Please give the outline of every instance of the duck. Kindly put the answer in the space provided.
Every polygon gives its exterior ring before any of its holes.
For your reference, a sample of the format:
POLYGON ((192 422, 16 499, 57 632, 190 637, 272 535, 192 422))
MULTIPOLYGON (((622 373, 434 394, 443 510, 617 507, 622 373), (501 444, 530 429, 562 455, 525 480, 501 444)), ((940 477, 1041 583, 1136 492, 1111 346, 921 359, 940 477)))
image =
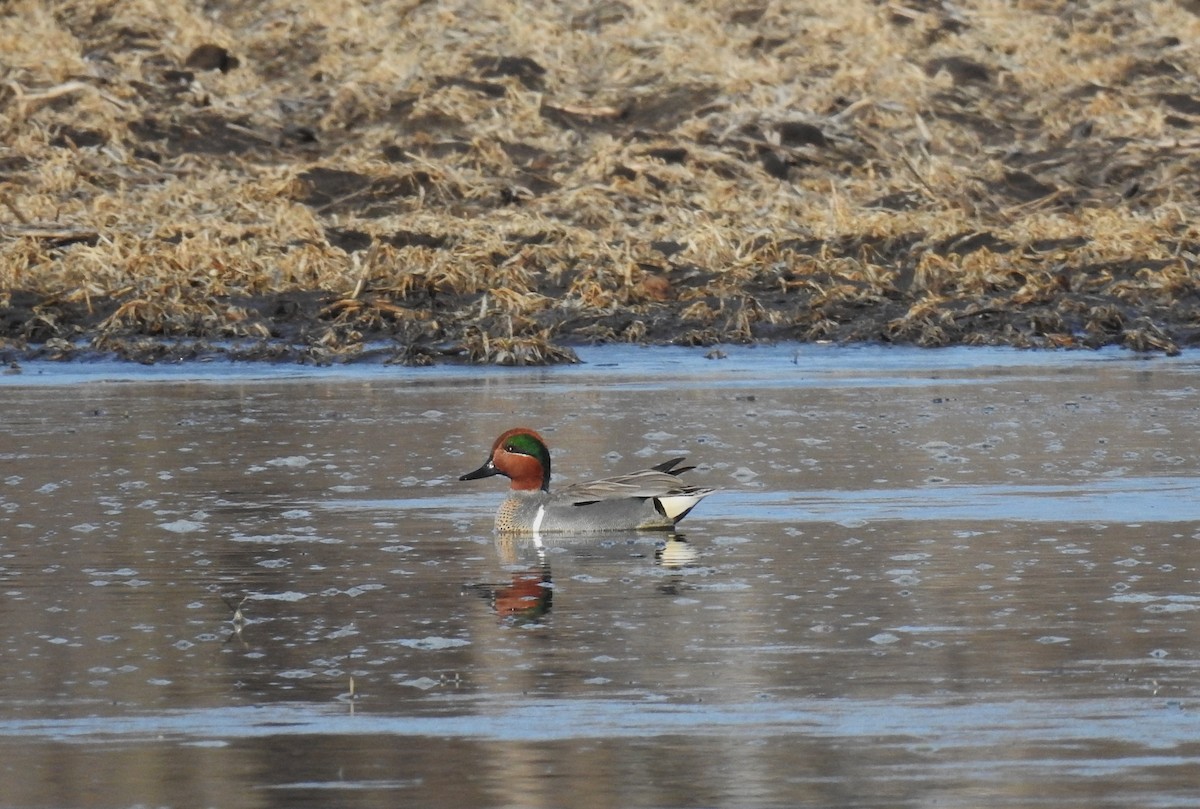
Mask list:
POLYGON ((540 434, 528 427, 516 427, 503 432, 494 442, 486 462, 477 469, 460 476, 461 482, 502 475, 511 479, 510 495, 499 507, 495 520, 495 531, 506 534, 589 533, 628 531, 672 530, 702 499, 718 490, 683 483, 678 476, 696 467, 679 467, 685 457, 673 458, 650 468, 623 475, 572 484, 551 492, 551 459, 547 444, 540 434))

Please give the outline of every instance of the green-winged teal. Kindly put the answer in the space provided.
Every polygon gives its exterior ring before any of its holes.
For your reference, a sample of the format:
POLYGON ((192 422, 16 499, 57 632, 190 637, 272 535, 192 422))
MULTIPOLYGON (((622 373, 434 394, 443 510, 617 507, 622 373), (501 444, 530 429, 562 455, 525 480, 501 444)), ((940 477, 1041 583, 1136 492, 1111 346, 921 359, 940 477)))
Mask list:
POLYGON ((511 479, 511 496, 501 504, 495 520, 495 530, 507 533, 585 533, 628 530, 670 530, 702 499, 716 490, 684 484, 676 476, 695 467, 676 468, 683 458, 676 458, 647 469, 623 475, 575 484, 550 492, 551 463, 547 445, 538 433, 528 428, 515 428, 505 432, 494 441, 488 460, 476 470, 461 476, 459 480, 471 480, 503 474, 511 479))

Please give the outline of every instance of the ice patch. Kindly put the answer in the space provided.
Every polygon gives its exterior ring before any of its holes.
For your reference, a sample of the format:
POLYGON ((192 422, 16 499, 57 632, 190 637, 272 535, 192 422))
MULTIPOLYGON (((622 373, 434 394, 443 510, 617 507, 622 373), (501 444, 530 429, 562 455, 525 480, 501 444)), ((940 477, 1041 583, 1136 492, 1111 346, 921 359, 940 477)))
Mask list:
POLYGON ((281 467, 302 468, 314 462, 306 456, 286 456, 265 461, 267 465, 281 467))
POLYGON ((182 534, 194 532, 205 528, 204 524, 192 520, 182 519, 171 522, 159 524, 159 527, 170 532, 182 534))
POLYGON ((440 650, 470 645, 470 641, 460 639, 428 636, 420 639, 398 639, 390 641, 380 641, 380 643, 389 644, 393 643, 410 648, 424 650, 440 650))

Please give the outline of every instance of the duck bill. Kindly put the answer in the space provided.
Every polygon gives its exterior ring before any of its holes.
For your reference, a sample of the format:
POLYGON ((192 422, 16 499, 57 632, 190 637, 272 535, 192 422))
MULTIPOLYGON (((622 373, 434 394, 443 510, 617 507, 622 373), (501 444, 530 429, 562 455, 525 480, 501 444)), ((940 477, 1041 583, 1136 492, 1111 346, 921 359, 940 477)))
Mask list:
POLYGON ((497 469, 490 458, 486 463, 474 471, 461 475, 459 479, 461 481, 475 480, 492 476, 502 474, 501 470, 497 469))

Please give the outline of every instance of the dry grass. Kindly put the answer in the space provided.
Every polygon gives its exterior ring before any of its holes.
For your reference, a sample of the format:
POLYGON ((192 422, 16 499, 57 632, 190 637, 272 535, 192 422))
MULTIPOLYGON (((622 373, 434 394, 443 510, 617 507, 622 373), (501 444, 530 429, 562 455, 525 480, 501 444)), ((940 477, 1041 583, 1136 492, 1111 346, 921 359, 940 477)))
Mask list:
POLYGON ((0 306, 0 339, 10 355, 74 356, 91 348, 145 360, 213 354, 326 362, 383 354, 396 361, 549 362, 570 359, 570 342, 813 339, 1135 348, 1172 351, 1200 340, 1197 256, 1200 158, 1200 20, 1195 3, 1160 0, 910 2, 455 2, 188 3, 175 0, 15 1, 0 11, 0 306))

